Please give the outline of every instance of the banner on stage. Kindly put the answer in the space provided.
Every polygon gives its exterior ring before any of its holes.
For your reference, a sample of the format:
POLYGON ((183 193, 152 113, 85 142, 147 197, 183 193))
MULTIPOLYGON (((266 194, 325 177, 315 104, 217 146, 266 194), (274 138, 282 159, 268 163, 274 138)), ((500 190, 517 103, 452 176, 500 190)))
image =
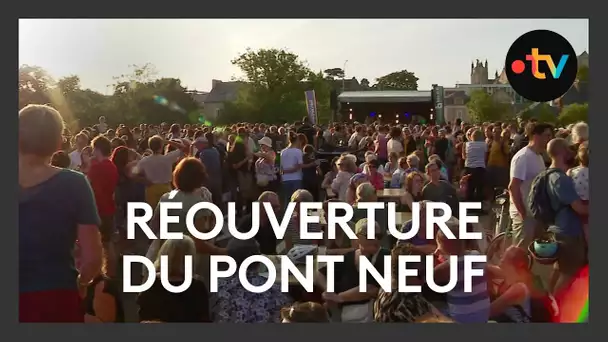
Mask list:
POLYGON ((312 125, 317 124, 317 106, 315 92, 314 90, 307 90, 309 91, 305 91, 306 105, 307 107, 308 117, 312 125))

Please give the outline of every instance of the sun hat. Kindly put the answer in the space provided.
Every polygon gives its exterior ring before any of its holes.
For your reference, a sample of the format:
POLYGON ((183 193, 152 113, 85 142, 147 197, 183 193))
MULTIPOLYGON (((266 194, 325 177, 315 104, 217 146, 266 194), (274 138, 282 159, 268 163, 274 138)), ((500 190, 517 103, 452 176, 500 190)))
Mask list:
POLYGON ((264 136, 266 137, 261 138, 258 142, 260 145, 264 145, 268 147, 272 147, 272 142, 271 138, 264 136))

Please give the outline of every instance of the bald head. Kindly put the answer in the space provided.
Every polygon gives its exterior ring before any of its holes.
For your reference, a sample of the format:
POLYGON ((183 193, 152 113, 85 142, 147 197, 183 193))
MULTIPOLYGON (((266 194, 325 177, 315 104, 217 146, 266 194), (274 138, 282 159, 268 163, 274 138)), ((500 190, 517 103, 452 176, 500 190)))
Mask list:
POLYGON ((550 140, 547 145, 547 152, 552 159, 553 159, 564 156, 569 150, 569 145, 568 143, 565 139, 561 138, 557 138, 550 140))

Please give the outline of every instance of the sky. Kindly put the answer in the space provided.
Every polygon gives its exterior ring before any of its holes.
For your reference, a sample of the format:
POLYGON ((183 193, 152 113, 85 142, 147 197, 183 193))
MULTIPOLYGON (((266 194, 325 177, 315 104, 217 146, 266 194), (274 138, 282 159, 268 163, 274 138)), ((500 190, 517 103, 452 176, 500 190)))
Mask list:
POLYGON ((55 79, 78 74, 83 87, 108 94, 114 76, 129 73, 131 65, 153 64, 160 77, 173 77, 181 79, 183 85, 193 90, 210 91, 212 78, 226 81, 243 75, 230 61, 248 48, 284 48, 298 55, 314 71, 336 68, 345 68, 346 77, 367 78, 373 84, 376 78, 392 72, 407 69, 419 77, 419 90, 430 89, 432 83, 450 87, 458 83, 470 83, 470 63, 475 59, 488 60, 489 76, 502 69, 506 52, 513 41, 525 32, 537 29, 548 29, 563 35, 573 46, 577 54, 589 51, 588 40, 588 19, 331 19, 69 19, 20 19, 19 24, 19 64, 43 66, 55 79))

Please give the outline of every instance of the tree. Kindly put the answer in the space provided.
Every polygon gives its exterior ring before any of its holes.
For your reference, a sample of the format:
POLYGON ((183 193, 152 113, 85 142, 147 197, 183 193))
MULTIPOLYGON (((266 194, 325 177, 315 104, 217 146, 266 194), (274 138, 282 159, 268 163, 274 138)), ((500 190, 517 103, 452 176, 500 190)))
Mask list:
POLYGON ((275 122, 279 120, 293 121, 301 118, 306 112, 304 93, 308 86, 308 78, 312 73, 296 54, 280 49, 262 49, 255 51, 249 49, 241 54, 231 62, 240 68, 243 73, 246 86, 242 89, 238 99, 230 106, 224 109, 242 113, 245 108, 249 111, 246 121, 275 122))
POLYGON ((328 69, 324 70, 325 78, 329 80, 340 79, 344 78, 345 77, 345 73, 343 69, 341 68, 330 68, 332 69, 328 69))
POLYGON ((367 78, 363 78, 362 80, 361 78, 360 84, 363 89, 366 90, 370 89, 370 83, 368 79, 367 78))
POLYGON ((508 105, 494 101, 492 97, 483 90, 475 90, 470 95, 470 99, 467 104, 469 115, 472 121, 476 123, 500 121, 510 117, 510 109, 508 105))
POLYGON ((50 104, 51 100, 48 94, 48 90, 53 87, 55 82, 46 70, 38 66, 23 65, 19 69, 19 81, 18 85, 19 97, 19 110, 29 104, 50 104))
POLYGON ((584 122, 588 122, 588 103, 580 104, 575 103, 566 106, 562 109, 559 115, 559 121, 561 125, 565 126, 579 122, 583 121, 584 122))
POLYGON ((581 82, 586 82, 588 81, 589 73, 589 66, 587 65, 583 65, 579 66, 577 74, 577 79, 581 82))
POLYGON ((379 90, 417 90, 418 86, 418 82, 419 78, 414 75, 415 74, 406 70, 394 72, 376 79, 376 83, 373 87, 379 90))

